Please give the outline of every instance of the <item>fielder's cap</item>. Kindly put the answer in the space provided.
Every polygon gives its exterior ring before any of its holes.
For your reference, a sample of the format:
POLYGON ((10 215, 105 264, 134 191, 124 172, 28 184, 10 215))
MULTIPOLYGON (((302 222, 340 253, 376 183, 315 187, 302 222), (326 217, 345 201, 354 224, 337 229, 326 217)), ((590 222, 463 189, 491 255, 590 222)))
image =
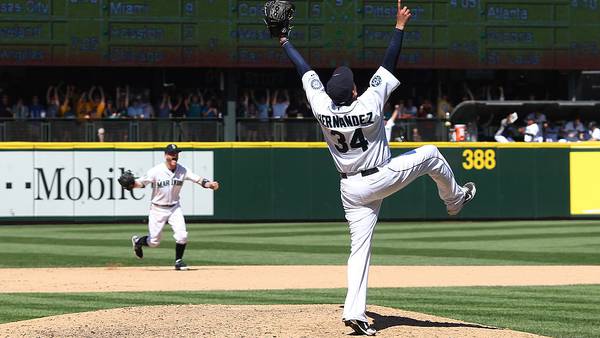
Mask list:
POLYGON ((340 106, 345 105, 349 105, 351 102, 353 97, 354 81, 353 73, 351 69, 345 66, 336 68, 333 73, 331 79, 327 83, 327 87, 326 91, 329 96, 336 105, 340 106))
POLYGON ((181 150, 176 146, 178 145, 172 144, 168 144, 165 149, 165 153, 179 153, 181 150))

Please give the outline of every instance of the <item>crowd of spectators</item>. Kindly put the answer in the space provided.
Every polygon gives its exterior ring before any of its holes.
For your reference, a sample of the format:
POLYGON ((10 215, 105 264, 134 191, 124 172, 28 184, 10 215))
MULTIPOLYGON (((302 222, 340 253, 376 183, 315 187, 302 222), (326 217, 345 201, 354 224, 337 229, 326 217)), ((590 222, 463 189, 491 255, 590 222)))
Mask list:
POLYGON ((578 115, 574 119, 565 121, 552 121, 547 119, 546 115, 540 112, 534 112, 529 114, 524 118, 525 126, 514 126, 519 116, 515 113, 508 114, 501 122, 500 127, 496 133, 495 138, 496 142, 514 142, 521 139, 525 142, 570 142, 593 141, 600 141, 600 130, 595 121, 584 123, 578 115))
POLYGON ((289 118, 301 118, 313 116, 303 90, 289 90, 268 89, 258 91, 253 89, 243 89, 238 99, 237 116, 240 118, 252 119, 254 118, 260 121, 266 121, 270 118, 276 119, 289 118))
MULTIPOLYGON (((10 97, 0 89, 0 118, 76 118, 80 119, 121 118, 220 118, 223 113, 223 94, 217 90, 171 90, 152 96, 150 89, 132 89, 128 86, 118 87, 109 92, 99 85, 88 88, 80 88, 73 85, 49 86, 44 102, 37 94, 30 97, 10 97)), ((241 90, 237 102, 237 118, 255 118, 261 121, 272 119, 313 117, 303 89, 259 89, 247 88, 241 90)), ((448 119, 454 105, 448 95, 443 94, 435 100, 424 97, 392 98, 385 108, 386 116, 391 116, 395 106, 400 105, 398 119, 448 119)), ((485 97, 476 96, 464 83, 461 96, 455 97, 455 101, 482 99, 504 100, 504 91, 502 87, 493 87, 487 86, 482 89, 485 97)))
POLYGON ((44 101, 36 95, 26 98, 18 96, 13 98, 0 90, 0 119, 51 119, 55 118, 76 119, 138 119, 161 118, 220 118, 222 114, 222 96, 220 92, 215 90, 178 90, 164 91, 158 99, 154 100, 149 89, 133 89, 128 86, 114 88, 114 96, 109 93, 101 86, 93 86, 89 88, 82 88, 72 85, 58 85, 48 87, 44 101))
MULTIPOLYGON (((153 97, 150 90, 123 86, 107 91, 101 86, 82 88, 72 85, 57 85, 48 87, 45 98, 34 95, 30 97, 11 97, 0 89, 0 119, 45 119, 56 118, 84 120, 111 119, 184 119, 217 119, 223 116, 223 93, 218 90, 197 89, 177 90, 170 88, 153 97)), ((273 130, 267 122, 274 120, 313 118, 311 110, 303 89, 262 89, 246 88, 239 91, 236 114, 244 126, 240 138, 248 142, 273 139, 273 130)), ((435 100, 427 98, 399 98, 394 95, 384 107, 384 118, 387 122, 393 114, 394 118, 388 125, 392 126, 392 141, 408 141, 439 140, 439 130, 422 121, 441 121, 450 133, 451 141, 453 128, 448 121, 454 106, 454 100, 443 94, 435 100), (423 138, 429 125, 433 136, 423 138)), ((494 139, 499 142, 523 141, 528 142, 554 142, 600 140, 600 131, 595 122, 585 123, 578 117, 570 121, 552 121, 539 111, 517 119, 508 114, 501 122, 496 134, 491 133, 490 140, 494 139)), ((465 83, 459 101, 482 99, 501 101, 505 99, 504 88, 488 86, 481 89, 476 97, 465 83)), ((468 124, 466 132, 470 141, 481 139, 481 126, 468 124)), ((298 140, 306 138, 299 135, 298 140)), ((530 100, 536 98, 530 94, 530 100)))
MULTIPOLYGON (((249 88, 241 90, 237 103, 237 117, 244 122, 244 129, 241 133, 241 139, 245 141, 270 140, 272 132, 268 124, 262 123, 271 120, 313 118, 311 108, 302 89, 289 90, 285 89, 268 89, 257 90, 249 88)), ((393 114, 394 118, 390 124, 393 126, 396 120, 396 127, 403 123, 398 120, 403 120, 409 124, 413 121, 426 119, 433 120, 439 119, 447 120, 453 107, 447 96, 443 96, 438 99, 437 104, 428 99, 419 99, 417 106, 414 99, 392 99, 384 106, 384 119, 388 122, 393 114)), ((392 139, 397 141, 412 140, 422 140, 419 129, 415 126, 405 128, 393 128, 392 139)), ((301 136, 292 139, 304 140, 301 136)), ((294 128, 289 127, 288 134, 294 128)))
MULTIPOLYGON (((289 90, 267 89, 259 91, 252 89, 244 89, 238 99, 237 116, 241 118, 255 118, 266 121, 270 118, 276 119, 287 118, 303 118, 312 116, 311 109, 303 90, 289 90)), ((420 118, 425 119, 447 119, 453 107, 446 95, 439 98, 435 106, 431 100, 421 98, 418 105, 415 105, 415 99, 410 99, 390 100, 386 105, 384 109, 385 116, 389 118, 394 111, 394 107, 399 109, 399 119, 416 119, 420 118)))

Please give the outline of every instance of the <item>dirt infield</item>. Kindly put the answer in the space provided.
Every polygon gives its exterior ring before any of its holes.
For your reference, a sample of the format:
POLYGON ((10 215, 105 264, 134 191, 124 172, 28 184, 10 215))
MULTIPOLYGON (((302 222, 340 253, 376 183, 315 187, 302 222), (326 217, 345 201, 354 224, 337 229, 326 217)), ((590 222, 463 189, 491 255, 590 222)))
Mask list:
MULTIPOLYGON (((341 323, 341 309, 339 305, 196 305, 192 306, 155 306, 106 310, 49 317, 0 325, 0 337, 172 337, 176 336, 195 337, 345 337, 352 331, 341 323)), ((129 267, 34 269, 0 269, 0 292, 100 292, 125 291, 181 291, 327 288, 346 288, 346 266, 212 266, 192 268, 189 272, 174 271, 171 267, 129 267)), ((600 284, 600 266, 371 266, 369 287, 488 286, 600 284)), ((368 306, 368 314, 382 337, 539 337, 534 335, 389 308, 368 306)))
MULTIPOLYGON (((170 267, 126 267, 78 268, 0 269, 0 293, 23 292, 104 292, 127 291, 190 291, 223 290, 288 289, 330 288, 346 288, 346 266, 205 266, 193 268, 188 271, 175 271, 170 267)), ((600 284, 600 266, 371 266, 369 278, 369 287, 430 287, 453 286, 510 286, 545 285, 600 284)))
MULTIPOLYGON (((192 306, 158 306, 116 309, 58 316, 0 325, 0 337, 179 337, 347 337, 352 330, 344 326, 340 320, 342 309, 337 305, 276 305, 272 306, 258 305, 247 306, 237 305, 196 305, 192 306)), ((368 313, 378 331, 378 337, 515 337, 520 338, 541 336, 456 321, 449 319, 382 307, 371 306, 368 313)))

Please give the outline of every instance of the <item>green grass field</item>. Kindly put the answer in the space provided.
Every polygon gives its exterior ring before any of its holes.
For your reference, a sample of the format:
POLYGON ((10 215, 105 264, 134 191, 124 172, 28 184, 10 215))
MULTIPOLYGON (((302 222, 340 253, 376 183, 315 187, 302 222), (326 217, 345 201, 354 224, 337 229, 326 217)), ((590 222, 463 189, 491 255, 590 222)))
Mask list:
MULTIPOLYGON (((523 221, 519 222, 411 222, 379 224, 375 234, 372 265, 600 265, 600 221, 523 221)), ((600 285, 553 287, 490 287, 369 289, 369 303, 444 316, 473 322, 559 337, 600 337, 600 285)), ((188 226, 190 241, 185 258, 189 265, 216 265, 325 264, 344 265, 349 251, 349 237, 345 223, 306 223, 280 224, 192 224, 188 226)), ((174 251, 170 228, 165 230, 163 242, 160 248, 146 250, 146 258, 141 262, 133 257, 129 240, 133 233, 145 233, 145 224, 72 225, 0 226, 0 267, 35 267, 172 265, 174 251)), ((64 313, 128 306, 164 304, 265 304, 342 303, 345 289, 233 292, 185 292, 139 293, 49 294, 0 294, 0 323, 64 313)))
MULTIPOLYGON (((532 221, 505 222, 444 222, 434 223, 412 222, 379 224, 375 232, 372 265, 571 265, 600 264, 600 221, 532 221)), ((190 240, 185 256, 189 265, 298 265, 345 264, 349 250, 349 237, 346 223, 273 223, 269 224, 189 224, 188 228, 190 240)), ((126 266, 149 265, 172 265, 174 253, 174 242, 170 228, 165 230, 160 248, 148 249, 144 261, 137 261, 132 253, 130 239, 133 234, 145 234, 146 224, 133 224, 44 225, 38 226, 0 226, 0 267, 48 267, 121 265, 126 266)))
MULTIPOLYGON (((600 317, 600 286, 568 286, 566 287, 486 287, 369 289, 369 304, 378 305, 425 313, 482 324, 557 337, 600 337, 600 327, 597 322, 600 317)), ((326 289, 324 290, 279 290, 236 292, 180 292, 134 293, 30 294, 0 294, 0 322, 8 322, 60 314, 111 308, 151 305, 173 304, 343 304, 345 289, 326 289)))

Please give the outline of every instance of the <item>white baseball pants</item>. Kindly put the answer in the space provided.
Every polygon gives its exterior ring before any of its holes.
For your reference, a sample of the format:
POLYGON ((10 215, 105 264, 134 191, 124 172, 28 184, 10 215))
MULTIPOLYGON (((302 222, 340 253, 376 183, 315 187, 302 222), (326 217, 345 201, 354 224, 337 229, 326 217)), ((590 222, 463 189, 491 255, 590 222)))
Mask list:
POLYGON ((186 228, 185 220, 179 204, 171 207, 164 207, 151 204, 148 223, 149 235, 147 242, 150 247, 155 247, 159 246, 163 229, 166 223, 170 224, 174 233, 173 236, 177 244, 186 244, 188 234, 186 228))
POLYGON ((348 289, 343 312, 343 319, 367 321, 366 312, 367 285, 371 253, 371 243, 380 208, 384 198, 400 190, 422 175, 428 174, 436 183, 440 197, 450 210, 461 207, 465 192, 455 181, 453 172, 445 159, 436 147, 432 145, 427 145, 393 158, 389 163, 379 168, 379 172, 363 177, 360 173, 341 180, 340 184, 341 196, 351 236, 351 252, 348 261, 348 289))

